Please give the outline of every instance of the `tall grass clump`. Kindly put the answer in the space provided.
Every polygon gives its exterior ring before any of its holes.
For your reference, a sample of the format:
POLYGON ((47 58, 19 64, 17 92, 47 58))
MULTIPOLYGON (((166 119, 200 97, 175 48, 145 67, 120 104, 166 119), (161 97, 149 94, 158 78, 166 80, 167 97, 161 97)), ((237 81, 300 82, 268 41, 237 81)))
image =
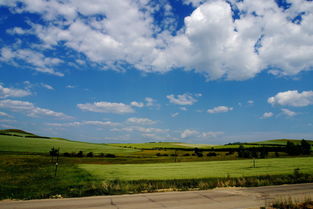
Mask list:
POLYGON ((312 209, 313 207, 313 201, 311 198, 307 198, 301 201, 299 200, 294 200, 291 198, 287 198, 289 199, 285 199, 277 200, 272 203, 269 208, 272 209, 312 209))

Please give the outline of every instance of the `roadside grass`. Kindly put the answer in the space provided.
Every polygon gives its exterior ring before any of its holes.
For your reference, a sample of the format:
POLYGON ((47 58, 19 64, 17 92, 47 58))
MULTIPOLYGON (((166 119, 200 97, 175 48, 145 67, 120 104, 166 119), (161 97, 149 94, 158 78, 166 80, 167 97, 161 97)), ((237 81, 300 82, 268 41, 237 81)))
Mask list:
POLYGON ((80 168, 84 169, 101 180, 113 180, 117 179, 122 180, 158 180, 181 179, 217 178, 223 178, 228 176, 233 177, 246 177, 253 176, 276 175, 285 175, 292 174, 294 170, 298 168, 303 173, 313 173, 313 157, 299 157, 297 158, 283 158, 261 159, 256 159, 256 168, 253 168, 253 162, 251 159, 247 160, 223 161, 190 162, 175 163, 133 164, 116 164, 106 165, 84 164, 79 165, 80 168))
POLYGON ((61 153, 68 152, 68 153, 82 151, 86 153, 88 152, 99 153, 123 154, 127 154, 138 151, 138 150, 130 148, 125 148, 107 145, 105 144, 98 144, 82 142, 66 140, 62 139, 54 138, 45 139, 47 138, 27 138, 14 136, 0 135, 0 151, 11 152, 45 153, 46 155, 52 147, 61 148, 61 153))
POLYGON ((92 193, 92 188, 98 183, 91 175, 84 170, 79 168, 74 164, 64 163, 61 158, 58 168, 57 175, 55 178, 55 164, 51 162, 51 158, 49 157, 34 155, 9 155, 11 156, 4 155, 0 155, 0 199, 31 199, 50 198, 59 195, 64 197, 81 196, 86 196, 92 193))
MULTIPOLYGON (((0 199, 34 199, 64 197, 76 197, 96 195, 107 195, 167 191, 176 191, 206 189, 218 187, 233 186, 258 186, 289 183, 296 183, 313 182, 313 175, 304 172, 311 170, 305 167, 312 162, 312 158, 294 158, 300 169, 292 171, 293 166, 286 164, 281 164, 280 170, 284 166, 288 167, 288 171, 281 174, 277 174, 273 172, 266 175, 259 175, 259 172, 250 173, 258 176, 242 176, 239 171, 238 176, 226 172, 230 170, 221 171, 223 168, 214 163, 213 165, 208 162, 179 163, 147 164, 106 165, 88 164, 87 165, 99 172, 97 169, 101 168, 100 176, 89 169, 85 170, 86 164, 78 165, 78 163, 94 163, 101 162, 101 159, 93 158, 72 158, 60 157, 58 169, 56 177, 54 176, 55 164, 51 161, 51 157, 40 155, 17 155, 0 153, 0 199), (178 170, 182 170, 178 176, 174 174, 178 170), (122 170, 114 169, 110 166, 116 166, 122 170), (215 172, 221 175, 209 175, 215 172)), ((247 161, 241 162, 241 166, 246 170, 259 169, 267 169, 267 166, 274 162, 268 162, 268 164, 257 164, 257 168, 251 168, 251 162, 247 161)), ((229 167, 233 163, 241 161, 225 161, 215 162, 229 167)), ((235 165, 232 169, 236 169, 235 165)))
MULTIPOLYGON (((271 209, 312 209, 313 207, 313 200, 310 198, 306 198, 302 200, 296 200, 290 197, 286 199, 282 199, 276 200, 272 203, 271 203, 269 207, 267 207, 265 208, 271 209)), ((264 208, 266 207, 262 207, 264 208)))

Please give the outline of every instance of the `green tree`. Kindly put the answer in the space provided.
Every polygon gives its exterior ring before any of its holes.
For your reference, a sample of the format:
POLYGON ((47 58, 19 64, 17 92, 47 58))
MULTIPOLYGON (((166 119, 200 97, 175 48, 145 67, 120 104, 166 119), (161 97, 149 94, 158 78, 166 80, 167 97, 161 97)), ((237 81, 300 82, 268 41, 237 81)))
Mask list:
POLYGON ((301 146, 300 144, 301 148, 301 153, 305 155, 309 155, 311 152, 311 144, 305 140, 303 139, 301 142, 301 146))

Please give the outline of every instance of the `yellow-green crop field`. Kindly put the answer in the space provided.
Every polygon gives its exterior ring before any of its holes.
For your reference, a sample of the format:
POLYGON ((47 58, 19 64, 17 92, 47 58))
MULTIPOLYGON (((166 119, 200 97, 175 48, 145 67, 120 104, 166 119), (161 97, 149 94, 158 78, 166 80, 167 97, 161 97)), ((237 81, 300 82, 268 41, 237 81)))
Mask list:
POLYGON ((193 162, 146 164, 118 164, 106 165, 84 164, 79 165, 79 167, 85 170, 99 179, 104 180, 112 180, 116 179, 121 180, 160 180, 183 179, 215 178, 226 177, 243 177, 269 175, 279 175, 292 174, 297 167, 301 170, 299 172, 313 174, 313 157, 298 157, 296 158, 284 158, 262 159, 257 159, 255 162, 257 167, 253 168, 253 160, 220 161, 193 162))

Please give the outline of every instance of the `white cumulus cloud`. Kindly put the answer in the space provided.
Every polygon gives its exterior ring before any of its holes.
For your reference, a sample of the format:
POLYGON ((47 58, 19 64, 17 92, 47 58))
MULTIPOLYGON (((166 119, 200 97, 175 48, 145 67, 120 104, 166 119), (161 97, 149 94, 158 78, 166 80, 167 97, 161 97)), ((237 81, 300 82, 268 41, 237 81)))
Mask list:
POLYGON ((77 104, 77 108, 78 107, 82 110, 93 112, 109 113, 122 114, 131 113, 135 112, 130 105, 129 105, 122 103, 115 103, 102 101, 100 102, 89 103, 81 104, 77 104))
POLYGON ((306 106, 311 105, 313 104, 313 91, 307 91, 299 92, 296 90, 288 90, 290 91, 280 92, 275 95, 275 96, 268 98, 268 103, 272 104, 273 105, 282 105, 298 107, 302 107, 306 106))
POLYGON ((75 121, 77 122, 61 123, 47 123, 47 125, 55 127, 75 127, 87 125, 97 126, 104 127, 110 127, 119 125, 119 123, 117 123, 109 121, 75 121))
POLYGON ((138 108, 144 107, 144 103, 140 102, 133 101, 133 103, 132 101, 130 105, 136 107, 140 107, 138 108))
MULTIPOLYGON (((165 96, 169 99, 169 101, 174 104, 181 105, 191 105, 195 103, 196 101, 197 103, 197 99, 195 99, 193 95, 188 93, 184 93, 186 94, 177 95, 173 95, 173 94, 165 96)), ((194 95, 197 96, 201 96, 198 94, 194 95)))
POLYGON ((152 125, 156 123, 156 121, 154 121, 148 118, 141 118, 131 117, 133 118, 128 118, 127 121, 129 123, 131 123, 143 125, 152 125))
POLYGON ((271 112, 266 112, 260 117, 265 119, 266 118, 274 117, 272 116, 275 115, 271 112))
POLYGON ((41 86, 49 90, 54 90, 54 89, 51 85, 43 83, 41 83, 41 86))
MULTIPOLYGON (((191 70, 202 74, 209 79, 243 80, 252 78, 262 71, 268 71, 274 75, 285 76, 293 76, 305 71, 312 70, 313 60, 312 24, 313 20, 313 2, 305 0, 294 0, 288 9, 279 8, 275 0, 260 1, 192 0, 185 0, 181 2, 193 5, 195 9, 190 15, 184 18, 184 25, 179 31, 176 27, 177 23, 170 4, 166 1, 153 2, 144 0, 95 0, 91 2, 83 0, 54 1, 38 0, 2 0, 0 5, 10 7, 10 11, 14 13, 36 13, 46 24, 27 22, 30 28, 25 28, 14 26, 6 32, 10 35, 22 37, 33 35, 40 40, 42 45, 51 50, 63 46, 86 56, 87 60, 98 64, 104 69, 123 71, 127 70, 125 63, 130 64, 140 71, 149 72, 165 72, 175 69, 191 70), (235 19, 233 13, 238 14, 235 19)), ((1 51, 1 62, 21 60, 32 66, 34 70, 62 76, 63 74, 53 69, 60 61, 55 58, 44 57, 43 53, 28 49, 12 49, 4 46, 1 51)))
POLYGON ((281 109, 282 113, 287 116, 292 117, 296 115, 297 115, 297 113, 286 108, 282 108, 284 109, 281 109))
POLYGON ((64 74, 60 72, 55 71, 53 68, 54 66, 58 65, 63 62, 63 61, 58 58, 47 57, 45 56, 41 53, 40 52, 28 49, 12 49, 7 47, 3 47, 5 48, 0 49, 0 61, 16 63, 18 61, 22 61, 28 64, 28 66, 26 66, 36 71, 50 74, 58 76, 64 76, 64 74))
POLYGON ((68 119, 72 117, 60 112, 56 112, 49 109, 38 107, 33 104, 33 103, 27 101, 13 100, 7 99, 5 100, 0 100, 0 107, 8 109, 12 111, 19 112, 23 113, 31 117, 49 116, 58 118, 63 119, 68 119))
POLYGON ((218 113, 228 112, 234 109, 232 107, 222 106, 218 106, 211 109, 208 109, 207 112, 211 114, 218 113))
POLYGON ((23 97, 31 95, 31 94, 32 93, 27 90, 11 88, 7 88, 2 85, 1 84, 0 82, 0 98, 15 97, 23 97))
POLYGON ((200 134, 199 133, 199 132, 195 130, 191 129, 187 129, 182 132, 181 133, 180 137, 184 139, 185 138, 186 138, 200 134))
POLYGON ((12 118, 12 116, 4 112, 0 112, 0 116, 5 117, 12 118))

